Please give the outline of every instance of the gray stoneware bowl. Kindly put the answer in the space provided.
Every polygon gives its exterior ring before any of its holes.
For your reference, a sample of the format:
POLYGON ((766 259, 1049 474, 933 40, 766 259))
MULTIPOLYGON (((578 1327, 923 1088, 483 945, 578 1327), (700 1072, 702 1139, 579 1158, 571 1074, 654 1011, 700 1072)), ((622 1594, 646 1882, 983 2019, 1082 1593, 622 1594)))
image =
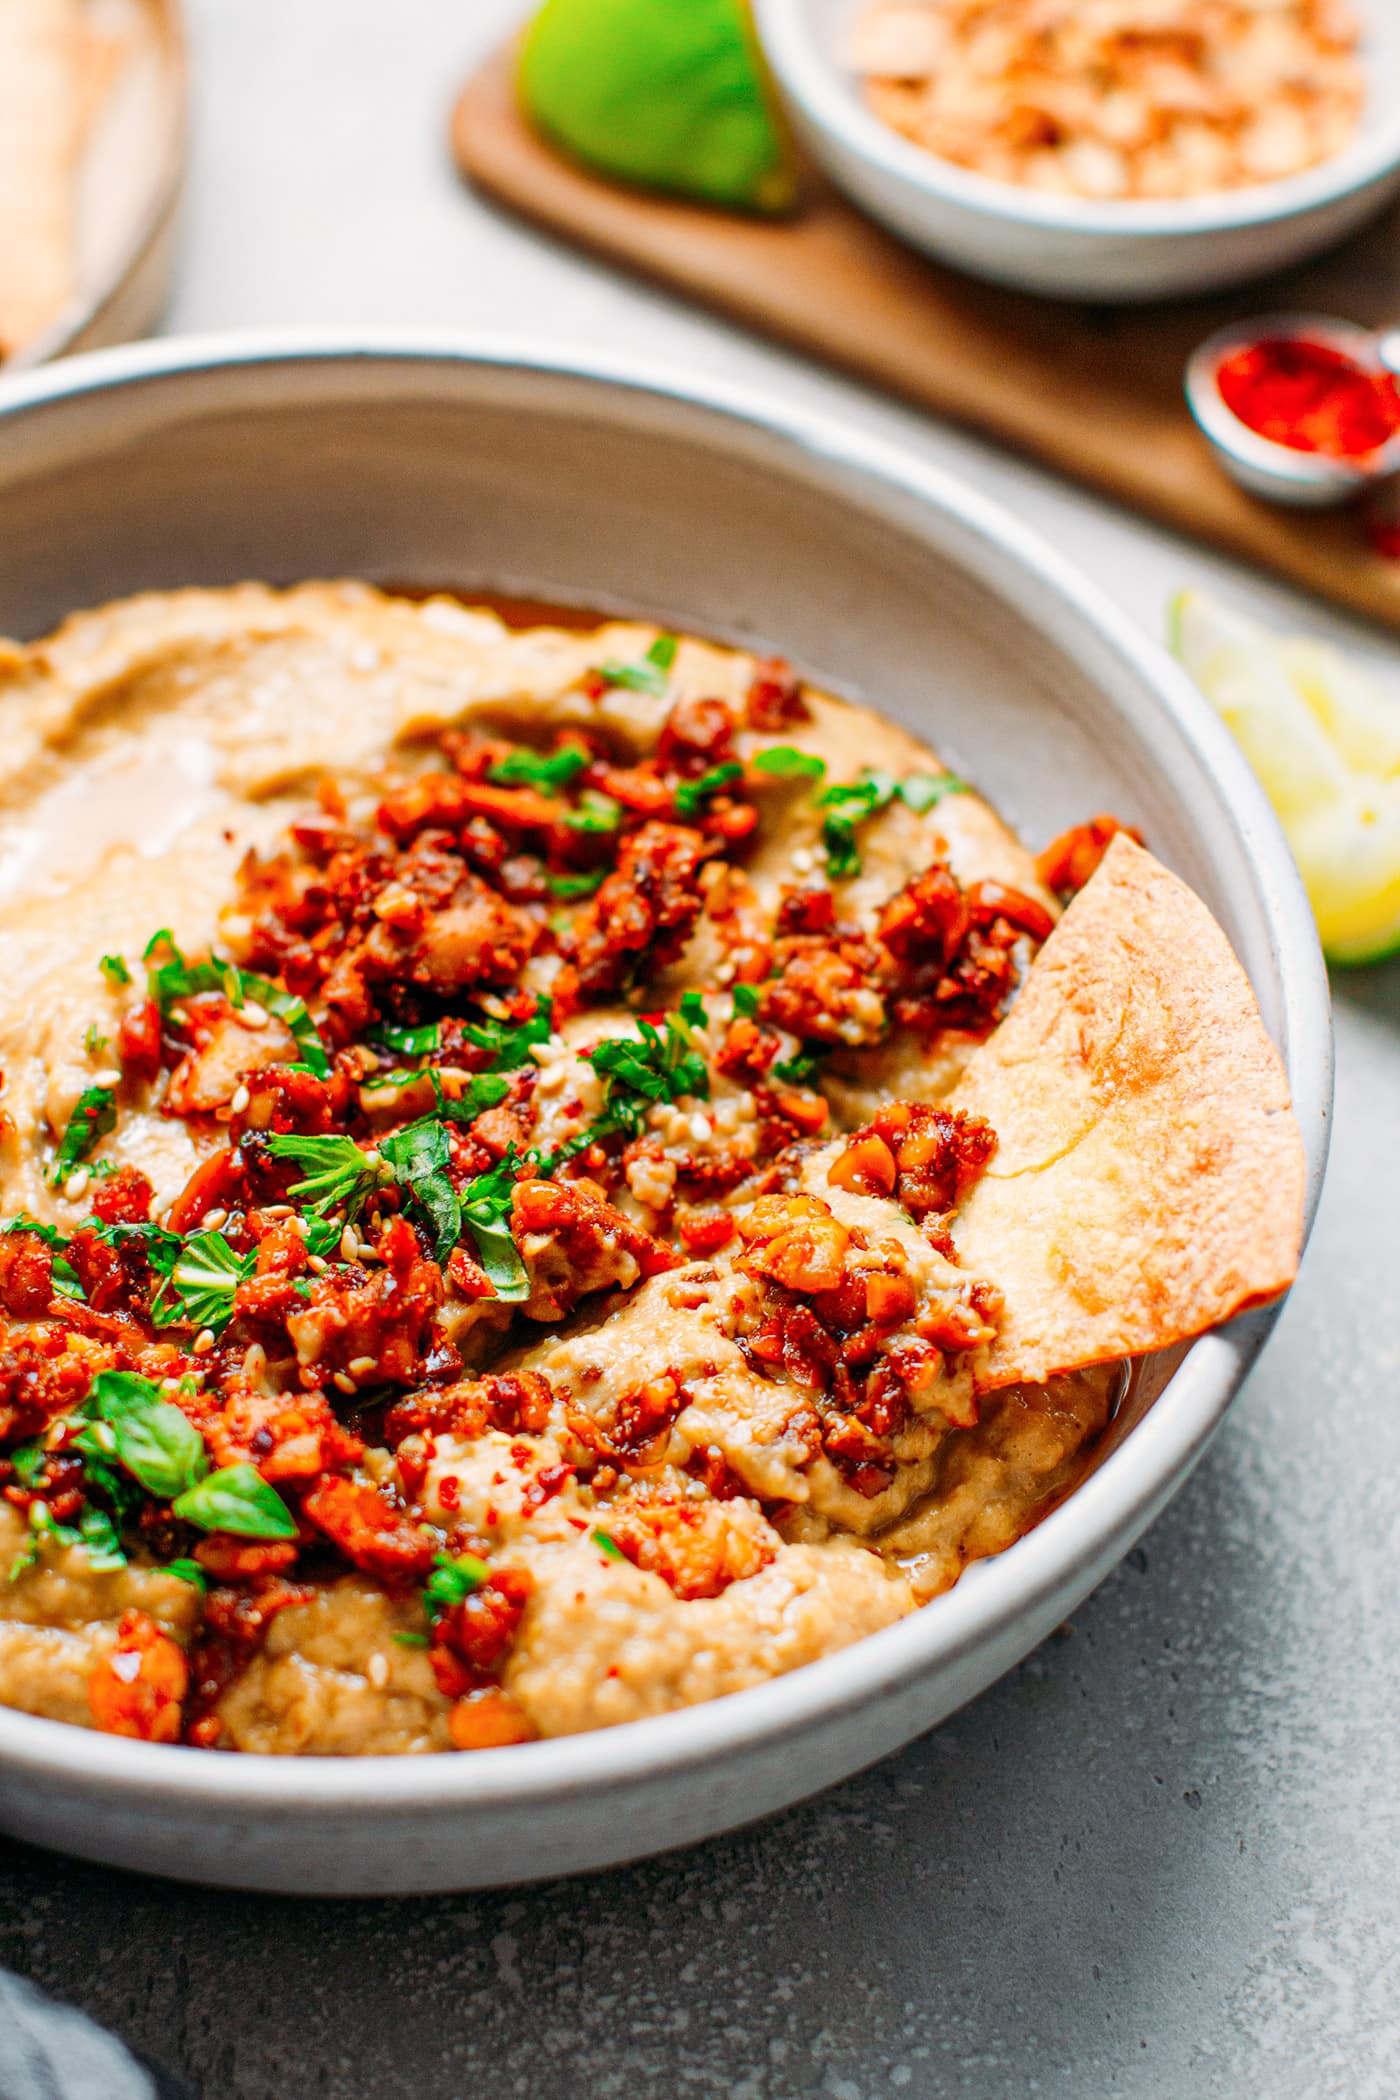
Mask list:
MULTIPOLYGON (((1332 1070, 1326 981, 1307 904, 1274 817, 1234 744, 1183 675, 1052 551, 961 483, 838 424, 686 379, 453 338, 200 340, 104 353, 0 386, 0 632, 34 636, 74 608, 145 587, 353 574, 637 611, 738 643, 787 651, 807 671, 922 731, 1037 842, 1100 808, 1132 821, 1217 911, 1243 960, 1287 1063, 1311 1165, 1310 1217, 1324 1166, 1332 1070)), ((466 1756, 282 1760, 143 1745, 0 1710, 0 1826, 42 1844, 177 1878, 287 1892, 416 1892, 507 1883, 620 1862, 728 1829, 813 1793, 896 1749, 980 1693, 1069 1614, 1151 1523, 1205 1449, 1271 1327, 1264 1313, 1145 1366, 1092 1476, 1030 1535, 909 1620, 781 1680, 692 1710, 591 1735, 466 1756)))

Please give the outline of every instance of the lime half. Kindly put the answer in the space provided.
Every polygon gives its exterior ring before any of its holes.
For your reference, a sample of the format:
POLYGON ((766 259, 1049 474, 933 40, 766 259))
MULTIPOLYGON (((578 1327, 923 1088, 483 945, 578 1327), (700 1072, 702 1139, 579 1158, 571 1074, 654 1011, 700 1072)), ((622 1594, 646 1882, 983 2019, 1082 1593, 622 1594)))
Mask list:
POLYGON ((627 181, 762 213, 790 207, 797 192, 792 163, 745 0, 546 0, 527 31, 520 60, 519 87, 524 109, 540 129, 584 162, 627 181))
POLYGON ((1383 694, 1362 668, 1330 643, 1278 636, 1199 592, 1187 591, 1172 602, 1170 645, 1241 744, 1280 817, 1310 897, 1326 954, 1338 964, 1363 964, 1400 952, 1400 701, 1383 694))

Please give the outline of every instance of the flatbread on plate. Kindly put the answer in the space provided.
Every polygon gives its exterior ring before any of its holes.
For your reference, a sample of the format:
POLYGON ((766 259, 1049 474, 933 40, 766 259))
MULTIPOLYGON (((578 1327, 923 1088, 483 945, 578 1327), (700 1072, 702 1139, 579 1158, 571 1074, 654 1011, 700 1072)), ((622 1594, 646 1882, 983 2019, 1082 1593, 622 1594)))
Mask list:
POLYGON ((79 144, 81 28, 80 0, 0 0, 0 358, 23 346, 53 324, 74 292, 74 169, 79 144))
POLYGON ((950 1105, 985 1118, 997 1133, 998 1149, 955 1223, 960 1261, 999 1283, 1006 1303, 999 1335, 986 1352, 978 1381, 987 1390, 1168 1347, 1277 1296, 1293 1281, 1301 1251, 1305 1162, 1283 1068, 1265 1030, 1249 982, 1219 926, 1196 895, 1143 849, 1121 835, 1047 941, 1007 1019, 973 1057, 950 1105))

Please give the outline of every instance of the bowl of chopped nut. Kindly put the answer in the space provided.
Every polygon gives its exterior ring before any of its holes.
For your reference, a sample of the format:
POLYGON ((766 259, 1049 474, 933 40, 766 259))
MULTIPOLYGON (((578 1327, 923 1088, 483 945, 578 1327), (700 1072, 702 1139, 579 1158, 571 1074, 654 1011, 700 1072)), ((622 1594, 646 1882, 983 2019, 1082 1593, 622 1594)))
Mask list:
POLYGON ((864 209, 918 248, 983 278, 1045 295, 1125 302, 1213 291, 1292 264, 1334 243, 1380 208, 1400 185, 1400 17, 1376 0, 1352 9, 1328 0, 1289 0, 1265 9, 1236 0, 1167 0, 1148 9, 1136 0, 1094 10, 1002 0, 755 0, 764 48, 798 134, 825 171, 864 209))

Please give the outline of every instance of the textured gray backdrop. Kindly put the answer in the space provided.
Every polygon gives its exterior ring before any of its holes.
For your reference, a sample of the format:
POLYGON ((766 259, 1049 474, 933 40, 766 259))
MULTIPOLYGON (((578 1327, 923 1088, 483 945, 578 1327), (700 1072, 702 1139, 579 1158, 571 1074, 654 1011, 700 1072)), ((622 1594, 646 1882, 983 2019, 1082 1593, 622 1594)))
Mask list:
MULTIPOLYGON (((1062 1635, 955 1722, 862 1779, 750 1833, 607 1877, 479 1898, 313 1906, 168 1888, 0 1846, 0 1960, 95 2014, 210 2100, 492 2100, 724 2095, 730 2100, 1017 2100, 1394 2099, 1400 2088, 1400 1699, 1396 1671, 1400 1472, 1400 964, 1338 984, 1339 1090, 1333 1173, 1305 1273, 1271 1348, 1217 1445, 1172 1510, 1062 1635)), ((1324 625, 1323 614, 968 439, 892 408, 529 236, 460 192, 444 160, 442 123, 453 82, 518 13, 517 0, 192 0, 200 83, 190 205, 173 326, 186 329, 354 319, 492 326, 570 344, 642 351, 830 405, 966 473, 1050 534, 1155 633, 1173 588, 1208 583, 1265 612, 1324 625)))

